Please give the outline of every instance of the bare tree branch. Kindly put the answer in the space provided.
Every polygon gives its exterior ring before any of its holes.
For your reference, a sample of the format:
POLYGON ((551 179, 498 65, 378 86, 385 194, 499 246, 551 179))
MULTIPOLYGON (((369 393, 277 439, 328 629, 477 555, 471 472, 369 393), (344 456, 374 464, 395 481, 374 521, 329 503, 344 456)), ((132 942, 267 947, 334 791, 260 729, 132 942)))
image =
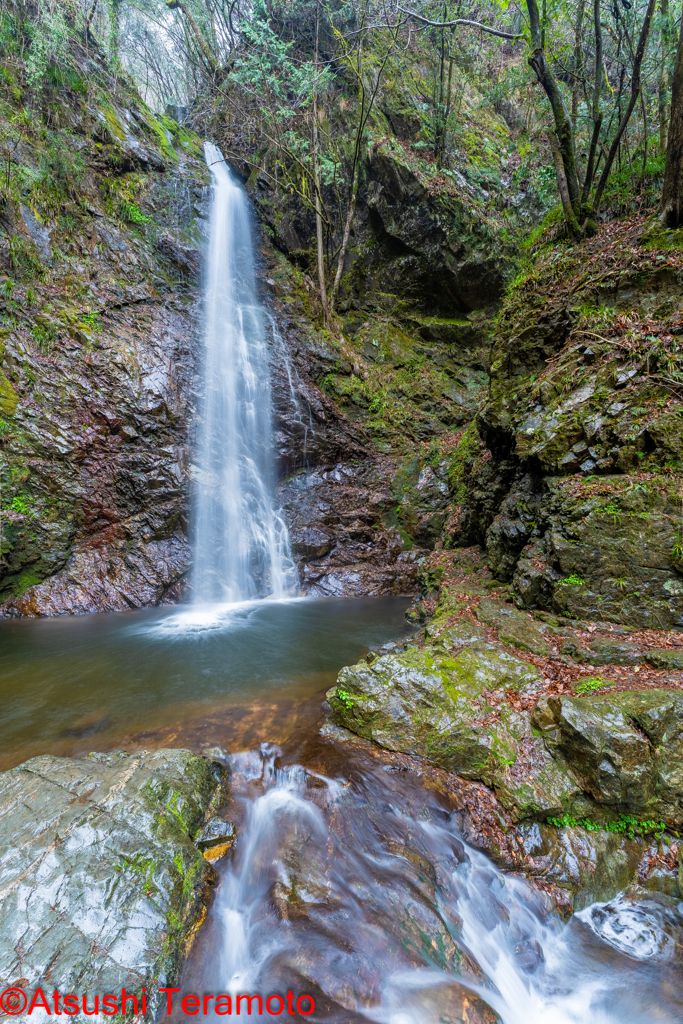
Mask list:
POLYGON ((474 20, 458 18, 450 21, 440 22, 432 21, 411 10, 398 6, 398 10, 404 14, 432 27, 445 28, 455 27, 459 25, 464 25, 480 29, 489 34, 509 40, 513 40, 524 38, 524 33, 508 33, 485 25, 474 20))

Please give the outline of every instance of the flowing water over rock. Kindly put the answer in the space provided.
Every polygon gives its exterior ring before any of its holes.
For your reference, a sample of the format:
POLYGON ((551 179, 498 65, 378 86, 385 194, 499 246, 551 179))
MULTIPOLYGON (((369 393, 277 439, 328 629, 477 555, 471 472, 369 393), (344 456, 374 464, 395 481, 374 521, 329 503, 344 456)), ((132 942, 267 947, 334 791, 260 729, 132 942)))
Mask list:
POLYGON ((327 743, 305 765, 286 762, 272 743, 231 758, 232 784, 243 819, 236 854, 225 870, 211 921, 184 975, 183 990, 243 994, 309 994, 317 1005, 309 1020, 413 1024, 640 1024, 654 1020, 671 1024, 683 1018, 683 994, 679 981, 683 922, 675 908, 654 896, 640 902, 618 899, 589 908, 564 925, 538 892, 517 876, 504 874, 462 840, 459 814, 421 781, 388 765, 371 764, 360 749, 342 754, 339 746, 327 743))
POLYGON ((206 319, 203 381, 205 391, 199 428, 198 464, 194 473, 197 485, 194 585, 196 599, 202 602, 220 601, 231 602, 262 596, 282 597, 295 591, 297 579, 291 558, 286 524, 272 502, 274 493, 269 358, 265 327, 265 313, 257 301, 249 205, 243 190, 234 182, 218 148, 206 142, 205 155, 213 177, 214 189, 211 211, 206 297, 206 319))

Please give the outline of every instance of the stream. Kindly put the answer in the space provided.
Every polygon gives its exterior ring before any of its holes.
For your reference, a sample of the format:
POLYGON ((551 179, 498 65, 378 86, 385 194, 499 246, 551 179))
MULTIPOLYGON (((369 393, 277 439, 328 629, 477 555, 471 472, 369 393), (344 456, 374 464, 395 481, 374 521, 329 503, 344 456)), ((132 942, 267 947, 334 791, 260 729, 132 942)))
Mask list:
MULTIPOLYGON (((373 1021, 389 1024, 593 1024, 674 1024, 683 1020, 683 917, 655 898, 635 904, 619 898, 606 905, 593 905, 564 924, 538 891, 520 877, 501 874, 485 856, 462 842, 459 816, 444 793, 438 793, 417 775, 384 763, 361 745, 326 737, 324 732, 293 760, 272 744, 231 756, 233 796, 240 831, 234 858, 224 866, 215 905, 186 968, 181 991, 239 994, 311 995, 315 1010, 304 999, 298 1019, 345 1023, 373 1021)), ((272 1018, 253 1002, 253 1020, 272 1018)))

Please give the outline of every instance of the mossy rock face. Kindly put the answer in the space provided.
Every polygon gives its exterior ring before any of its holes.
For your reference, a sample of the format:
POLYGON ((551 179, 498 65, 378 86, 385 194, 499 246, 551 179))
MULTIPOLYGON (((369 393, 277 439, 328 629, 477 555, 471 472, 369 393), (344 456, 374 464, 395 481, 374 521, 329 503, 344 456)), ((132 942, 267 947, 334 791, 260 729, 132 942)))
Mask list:
POLYGON ((18 397, 11 383, 0 369, 0 416, 14 416, 18 403, 18 397))
MULTIPOLYGON (((563 478, 547 477, 542 480, 526 477, 512 487, 486 536, 490 564, 501 579, 512 579, 514 599, 519 608, 541 608, 571 617, 662 629, 683 627, 683 582, 677 561, 680 526, 680 500, 677 480, 663 475, 642 477, 625 475, 589 479, 575 475, 563 478)), ((606 663, 597 657, 594 663, 606 663)))
POLYGON ((189 424, 187 395, 194 379, 197 317, 192 307, 199 297, 187 288, 198 280, 203 242, 201 219, 210 176, 204 162, 173 146, 174 133, 155 119, 126 80, 90 65, 79 84, 76 65, 64 79, 27 87, 23 105, 44 117, 46 128, 27 127, 10 104, 0 109, 0 134, 12 124, 21 141, 4 211, 8 228, 0 242, 0 518, 0 615, 45 615, 127 609, 177 597, 192 558, 183 531, 189 491, 176 455, 187 443, 189 424), (173 174, 159 173, 173 163, 173 174))
POLYGON ((579 911, 595 902, 611 900, 618 892, 625 890, 634 879, 643 851, 642 843, 605 831, 589 833, 578 827, 556 828, 538 823, 520 827, 526 854, 533 859, 534 870, 569 893, 573 911, 579 911))
POLYGON ((341 671, 337 686, 327 693, 335 722, 387 748, 425 756, 438 765, 457 772, 467 778, 492 781, 497 765, 515 760, 520 725, 513 714, 500 721, 478 724, 477 720, 487 716, 487 693, 496 690, 533 688, 540 678, 537 670, 496 646, 480 641, 473 645, 448 654, 435 650, 410 649, 401 655, 386 655, 368 665, 365 661, 341 671))
POLYGON ((565 762, 580 780, 584 788, 599 805, 617 812, 666 821, 670 826, 683 822, 683 695, 679 690, 654 690, 618 692, 605 697, 567 697, 553 696, 540 700, 531 719, 534 726, 541 731, 546 747, 565 762))
POLYGON ((499 601, 483 598, 477 607, 477 616, 483 623, 497 627, 499 640, 506 645, 541 655, 546 655, 551 651, 545 636, 551 631, 547 625, 534 621, 530 616, 509 605, 502 605, 499 601))
POLYGON ((514 759, 498 765, 492 783, 497 796, 515 820, 539 819, 566 814, 574 815, 586 813, 588 803, 581 783, 566 763, 550 754, 541 737, 532 734, 528 719, 525 715, 521 721, 521 727, 514 759))
POLYGON ((0 977, 6 985, 19 976, 34 989, 48 964, 52 964, 51 981, 57 989, 71 991, 77 983, 87 990, 114 992, 124 987, 137 994, 146 986, 153 1013, 158 1001, 158 985, 177 985, 185 955, 204 916, 217 874, 192 842, 205 819, 225 797, 226 769, 186 750, 160 750, 155 752, 95 754, 79 759, 41 756, 0 775, 0 835, 5 853, 1 874, 5 895, 0 912, 0 977), (16 938, 16 920, 26 921, 26 901, 33 907, 19 947, 16 938))

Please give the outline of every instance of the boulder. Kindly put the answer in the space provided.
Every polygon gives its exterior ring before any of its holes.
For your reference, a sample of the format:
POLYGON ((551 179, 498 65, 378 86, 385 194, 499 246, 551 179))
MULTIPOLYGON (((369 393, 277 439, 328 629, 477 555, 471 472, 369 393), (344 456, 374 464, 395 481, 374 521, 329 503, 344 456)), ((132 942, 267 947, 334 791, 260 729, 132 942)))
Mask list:
POLYGON ((489 598, 484 598, 480 601, 477 611, 477 616, 484 624, 497 627, 499 640, 505 644, 540 655, 549 655, 550 647, 544 636, 550 632, 549 626, 534 621, 530 615, 520 611, 511 605, 507 605, 489 598))
POLYGON ((654 668, 659 670, 672 671, 683 670, 683 649, 665 649, 655 649, 645 652, 642 657, 644 661, 654 668))
POLYGON ((388 655, 342 669, 336 686, 327 693, 335 722, 391 750, 400 750, 429 758, 433 763, 471 779, 480 779, 491 782, 496 769, 501 763, 514 761, 520 725, 515 714, 506 708, 501 716, 492 715, 488 697, 497 690, 501 695, 506 689, 529 692, 539 684, 539 673, 533 666, 514 657, 499 646, 479 640, 474 644, 449 653, 433 649, 410 648, 400 655, 388 655))
POLYGON ((224 799, 225 768, 183 749, 130 754, 120 751, 77 759, 41 756, 0 775, 0 988, 19 983, 31 992, 42 983, 52 991, 114 992, 122 988, 139 993, 146 986, 149 999, 160 985, 177 985, 184 957, 203 918, 217 874, 192 841, 214 807, 224 799))
POLYGON ((598 804, 619 812, 662 819, 673 827, 683 821, 683 693, 677 690, 660 689, 654 690, 616 692, 606 697, 544 697, 537 703, 531 722, 542 734, 547 748, 566 762, 598 804))
POLYGON ((520 831, 527 859, 527 869, 531 876, 548 880, 568 892, 573 911, 577 911, 597 901, 610 899, 618 892, 627 888, 635 875, 642 852, 642 843, 606 831, 589 832, 577 827, 558 828, 534 823, 521 827, 520 831))

